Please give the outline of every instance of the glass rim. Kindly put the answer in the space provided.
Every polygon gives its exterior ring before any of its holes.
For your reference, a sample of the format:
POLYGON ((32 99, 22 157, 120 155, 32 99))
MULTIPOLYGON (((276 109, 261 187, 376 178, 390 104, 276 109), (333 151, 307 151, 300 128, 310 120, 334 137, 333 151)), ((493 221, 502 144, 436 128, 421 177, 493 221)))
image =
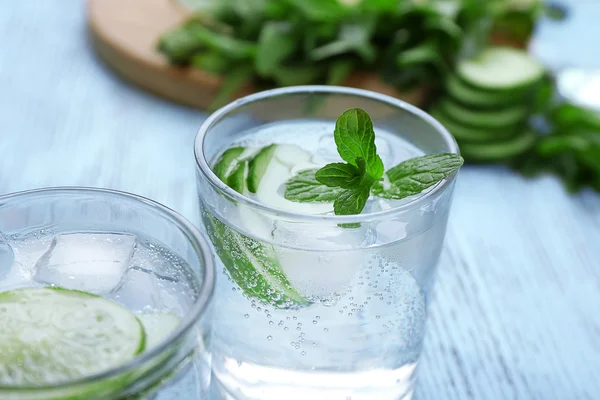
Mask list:
POLYGON ((348 95, 371 99, 405 111, 419 118, 434 128, 442 138, 447 146, 450 153, 460 154, 457 142, 447 129, 431 115, 417 107, 394 97, 363 89, 329 85, 306 85, 304 86, 292 86, 267 90, 248 95, 233 101, 214 112, 203 122, 195 138, 194 151, 196 166, 214 188, 234 201, 258 210, 294 220, 339 224, 346 223, 358 223, 386 218, 420 206, 433 196, 449 187, 457 174, 455 174, 436 185, 432 189, 412 200, 391 209, 371 213, 351 215, 314 215, 295 212, 266 205, 243 195, 234 190, 220 180, 210 167, 203 151, 205 140, 212 127, 232 112, 243 106, 281 95, 300 94, 348 95))
POLYGON ((55 390, 99 382, 128 372, 158 357, 167 350, 172 343, 177 341, 190 331, 204 314, 213 298, 215 286, 215 267, 211 249, 206 239, 193 224, 180 214, 166 206, 151 199, 132 193, 111 189, 77 186, 66 186, 62 187, 47 187, 16 192, 0 195, 0 208, 8 201, 23 200, 39 196, 71 194, 105 195, 134 201, 142 204, 146 207, 158 210, 160 214, 179 226, 189 242, 200 257, 204 266, 199 289, 198 297, 175 330, 152 349, 142 353, 126 363, 108 370, 81 378, 61 383, 38 386, 15 386, 0 385, 0 392, 16 390, 20 391, 39 392, 55 390))

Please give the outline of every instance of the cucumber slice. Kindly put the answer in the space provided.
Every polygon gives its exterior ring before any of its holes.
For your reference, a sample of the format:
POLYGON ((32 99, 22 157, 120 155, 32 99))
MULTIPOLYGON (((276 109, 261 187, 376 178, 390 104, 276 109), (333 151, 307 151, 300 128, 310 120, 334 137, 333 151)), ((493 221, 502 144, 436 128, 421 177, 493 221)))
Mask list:
POLYGON ((455 76, 451 76, 446 83, 446 89, 450 97, 451 97, 459 103, 478 108, 484 108, 501 107, 515 104, 523 100, 525 96, 523 92, 507 93, 488 91, 477 89, 463 83, 460 79, 455 76))
POLYGON ((467 126, 454 121, 453 119, 449 117, 438 108, 435 108, 430 111, 430 114, 449 130, 452 135, 460 142, 486 142, 501 141, 515 136, 523 130, 521 126, 515 126, 503 128, 479 128, 467 126))
POLYGON ((236 166, 238 161, 242 155, 246 148, 240 147, 234 147, 229 149, 224 152, 216 163, 213 169, 214 173, 225 183, 227 183, 226 179, 236 166))
POLYGON ((512 91, 531 86, 541 80, 545 72, 544 66, 525 51, 508 47, 491 47, 484 50, 477 56, 471 59, 460 62, 457 67, 457 72, 459 77, 469 84, 475 87, 487 90, 512 91))
POLYGON ((57 384, 102 372, 125 364, 145 349, 145 331, 137 317, 123 306, 98 296, 84 292, 59 288, 27 288, 7 292, 0 294, 0 386, 33 386, 57 384))
POLYGON ((271 161, 277 148, 277 145, 273 144, 262 149, 250 160, 249 165, 249 170, 247 182, 248 190, 252 193, 256 193, 269 164, 271 161))
POLYGON ((247 187, 247 180, 249 168, 249 163, 245 160, 239 163, 227 178, 226 181, 227 185, 236 191, 242 194, 245 194, 247 187))
POLYGON ((525 133, 510 140, 502 142, 492 143, 466 143, 460 145, 461 155, 467 160, 473 162, 497 162, 516 157, 532 148, 535 144, 537 140, 537 136, 532 131, 526 131, 525 133))
POLYGON ((513 127, 524 122, 527 118, 528 112, 527 108, 523 106, 515 106, 493 110, 472 110, 456 103, 448 99, 444 99, 439 104, 439 108, 443 113, 462 125, 481 128, 502 128, 513 127))
POLYGON ((221 261, 229 273, 230 277, 243 291, 247 296, 257 299, 276 308, 285 309, 308 305, 308 301, 293 288, 290 282, 282 271, 277 258, 270 246, 243 235, 228 226, 211 214, 207 209, 203 209, 201 215, 209 237, 221 261))

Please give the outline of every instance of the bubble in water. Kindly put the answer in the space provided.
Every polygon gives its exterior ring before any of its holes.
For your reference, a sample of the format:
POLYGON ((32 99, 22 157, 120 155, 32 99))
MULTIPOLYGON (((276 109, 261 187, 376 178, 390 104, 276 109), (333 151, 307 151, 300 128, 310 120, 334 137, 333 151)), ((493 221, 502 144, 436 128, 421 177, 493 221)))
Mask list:
POLYGON ((257 311, 260 311, 258 312, 262 311, 262 308, 261 307, 257 307, 257 311))
POLYGON ((297 327, 296 329, 297 331, 301 331, 301 327, 297 327))
POLYGON ((297 320, 297 317, 295 316, 293 316, 293 320, 297 320))
POLYGON ((288 331, 290 329, 288 327, 284 327, 284 331, 288 331))
POLYGON ((271 341, 273 338, 271 335, 268 335, 267 338, 267 340, 271 341))
POLYGON ((317 343, 313 342, 312 345, 313 347, 317 347, 317 343))
POLYGON ((328 328, 324 328, 324 332, 328 332, 330 330, 328 328))
POLYGON ((245 319, 246 318, 249 318, 249 314, 244 314, 245 319))
POLYGON ((380 316, 378 315, 375 316, 376 319, 380 319, 380 316))
POLYGON ((315 318, 316 320, 320 320, 320 316, 316 316, 315 318))
POLYGON ((311 321, 314 323, 312 324, 316 324, 319 322, 316 320, 311 321))
POLYGON ((302 350, 301 355, 305 356, 303 355, 306 355, 306 353, 307 352, 303 351, 302 350))
POLYGON ((278 324, 279 328, 280 327, 284 325, 284 321, 282 320, 280 320, 278 324))
POLYGON ((273 320, 269 321, 269 325, 273 325, 275 323, 272 321, 273 320))
POLYGON ((302 326, 302 323, 299 323, 296 325, 301 326, 302 326))
POLYGON ((295 342, 291 342, 291 346, 294 347, 296 346, 296 343, 295 342))
POLYGON ((270 314, 265 315, 268 317, 266 318, 270 318, 273 316, 270 314))

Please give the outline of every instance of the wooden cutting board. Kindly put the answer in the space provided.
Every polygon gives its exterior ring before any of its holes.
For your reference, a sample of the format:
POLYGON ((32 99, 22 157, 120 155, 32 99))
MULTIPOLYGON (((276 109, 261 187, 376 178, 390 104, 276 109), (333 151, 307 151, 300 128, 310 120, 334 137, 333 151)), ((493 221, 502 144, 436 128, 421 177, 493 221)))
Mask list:
MULTIPOLYGON (((209 106, 221 83, 220 77, 196 69, 171 67, 164 57, 156 51, 156 44, 161 34, 173 28, 190 16, 190 11, 173 0, 88 0, 88 24, 95 50, 101 59, 125 79, 145 89, 177 102, 204 109, 209 106)), ((416 105, 422 105, 425 98, 425 91, 420 89, 409 92, 400 93, 394 88, 384 83, 373 74, 356 74, 346 82, 346 86, 367 89, 397 97, 416 105)), ((254 92, 251 86, 235 94, 239 97, 254 92)))

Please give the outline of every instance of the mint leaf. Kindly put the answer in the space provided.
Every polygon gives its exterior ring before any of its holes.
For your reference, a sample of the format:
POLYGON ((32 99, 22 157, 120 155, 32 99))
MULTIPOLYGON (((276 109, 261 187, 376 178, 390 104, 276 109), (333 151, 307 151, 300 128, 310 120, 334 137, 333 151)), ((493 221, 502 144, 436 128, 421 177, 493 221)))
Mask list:
POLYGON ((457 154, 451 153, 441 153, 428 155, 407 160, 388 170, 386 174, 390 182, 391 186, 387 189, 379 182, 374 185, 373 190, 373 194, 386 199, 400 199, 421 193, 424 190, 438 183, 460 168, 464 161, 462 157, 457 154))
POLYGON ((344 190, 334 202, 334 211, 336 215, 347 215, 360 214, 364 208, 369 197, 371 187, 368 185, 364 185, 359 187, 344 190))
POLYGON ((258 40, 258 46, 254 62, 257 73, 263 77, 267 77, 280 67, 283 61, 294 52, 297 46, 297 40, 291 31, 289 24, 276 22, 268 22, 262 28, 258 40))
POLYGON ((287 200, 299 202, 334 202, 344 190, 341 188, 333 188, 326 186, 318 181, 315 177, 316 169, 302 171, 295 176, 289 179, 285 184, 286 189, 285 190, 284 196, 287 200))
POLYGON ((367 112, 359 108, 354 108, 346 111, 337 119, 334 133, 334 137, 338 152, 343 160, 352 165, 357 166, 356 161, 359 158, 364 158, 366 162, 366 171, 374 180, 378 180, 382 178, 384 170, 383 162, 380 157, 376 154, 375 135, 372 121, 367 112))
POLYGON ((325 166, 316 172, 316 180, 325 185, 331 187, 338 187, 348 189, 359 186, 361 178, 361 174, 359 168, 350 164, 344 163, 333 163, 325 166))

